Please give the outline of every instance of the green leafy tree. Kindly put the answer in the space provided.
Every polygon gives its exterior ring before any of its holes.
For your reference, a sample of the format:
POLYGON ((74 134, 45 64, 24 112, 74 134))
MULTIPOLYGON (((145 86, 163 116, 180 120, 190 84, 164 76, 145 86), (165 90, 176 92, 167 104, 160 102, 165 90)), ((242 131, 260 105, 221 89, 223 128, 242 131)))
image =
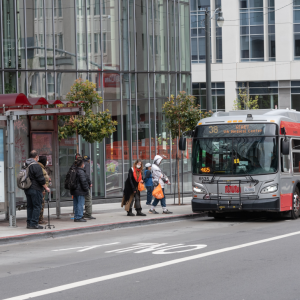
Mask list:
MULTIPOLYGON (((189 131, 194 129, 201 117, 202 112, 199 105, 195 104, 195 97, 188 95, 184 92, 180 92, 176 99, 172 94, 169 101, 165 102, 163 107, 163 111, 166 116, 166 128, 170 131, 172 139, 176 139, 182 136, 183 132, 189 131)), ((179 166, 179 158, 180 156, 177 148, 176 158, 177 156, 178 190, 178 204, 181 205, 180 192, 179 166)))
POLYGON ((255 96, 254 99, 250 96, 249 96, 248 92, 246 88, 242 87, 243 88, 239 88, 239 92, 238 96, 234 102, 233 110, 248 110, 259 109, 258 100, 258 96, 255 96))
POLYGON ((84 81, 81 79, 77 79, 71 87, 70 92, 67 94, 66 99, 71 102, 69 106, 77 106, 83 107, 84 115, 74 116, 66 116, 60 117, 60 124, 64 124, 59 127, 59 140, 64 139, 76 134, 77 144, 77 152, 79 152, 78 143, 78 135, 81 135, 84 140, 90 143, 100 142, 105 138, 110 137, 112 133, 116 131, 117 122, 112 120, 111 116, 108 110, 95 112, 103 101, 95 89, 96 85, 88 80, 84 81))

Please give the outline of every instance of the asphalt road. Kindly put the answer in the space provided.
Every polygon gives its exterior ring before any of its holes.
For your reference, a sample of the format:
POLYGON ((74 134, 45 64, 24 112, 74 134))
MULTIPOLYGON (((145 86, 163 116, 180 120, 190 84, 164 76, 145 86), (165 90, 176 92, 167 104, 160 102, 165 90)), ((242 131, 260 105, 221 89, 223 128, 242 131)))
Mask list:
POLYGON ((220 222, 208 217, 207 218, 116 230, 27 243, 0 246, 0 299, 65 299, 123 299, 137 300, 158 299, 213 299, 247 300, 254 299, 300 299, 298 258, 300 246, 300 220, 293 221, 285 220, 269 220, 264 218, 248 219, 230 219, 220 222))

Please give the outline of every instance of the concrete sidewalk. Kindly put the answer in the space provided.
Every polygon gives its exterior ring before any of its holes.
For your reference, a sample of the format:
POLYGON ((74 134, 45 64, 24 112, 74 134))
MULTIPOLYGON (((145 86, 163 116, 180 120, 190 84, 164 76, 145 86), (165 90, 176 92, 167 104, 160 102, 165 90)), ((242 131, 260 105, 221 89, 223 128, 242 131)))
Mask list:
MULTIPOLYGON (((17 228, 10 228, 8 221, 4 220, 4 215, 0 216, 0 245, 8 243, 26 241, 42 238, 51 238, 97 231, 109 230, 119 228, 159 223, 179 220, 181 219, 201 217, 201 214, 193 214, 190 203, 191 198, 188 197, 184 199, 184 205, 179 206, 174 204, 173 199, 167 200, 167 208, 174 213, 169 215, 162 214, 162 210, 161 206, 157 206, 157 210, 158 214, 155 215, 148 213, 149 207, 145 205, 145 201, 142 201, 143 212, 147 214, 145 217, 136 216, 132 217, 128 217, 126 212, 121 208, 120 203, 102 204, 93 205, 93 215, 97 220, 88 220, 86 223, 74 222, 73 215, 73 207, 65 207, 61 208, 61 217, 57 220, 54 207, 50 209, 50 223, 56 228, 36 230, 26 228, 26 211, 17 211, 17 228)), ((47 222, 48 213, 46 205, 44 213, 44 218, 47 222)))

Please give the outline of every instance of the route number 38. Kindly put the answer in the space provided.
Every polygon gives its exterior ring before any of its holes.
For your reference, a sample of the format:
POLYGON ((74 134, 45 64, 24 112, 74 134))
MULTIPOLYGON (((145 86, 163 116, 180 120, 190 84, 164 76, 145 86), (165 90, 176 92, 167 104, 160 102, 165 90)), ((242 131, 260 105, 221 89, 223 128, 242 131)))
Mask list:
POLYGON ((209 130, 210 128, 209 133, 213 134, 214 133, 218 133, 218 126, 209 126, 209 130))

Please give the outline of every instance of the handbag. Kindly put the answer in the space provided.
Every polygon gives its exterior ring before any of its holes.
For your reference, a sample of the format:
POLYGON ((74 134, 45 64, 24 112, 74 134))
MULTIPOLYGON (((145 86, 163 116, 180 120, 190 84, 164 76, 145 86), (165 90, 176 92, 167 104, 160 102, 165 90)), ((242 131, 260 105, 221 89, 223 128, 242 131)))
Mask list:
POLYGON ((162 188, 160 184, 158 184, 158 186, 153 190, 152 195, 157 199, 162 199, 164 198, 164 194, 162 188))
POLYGON ((138 189, 140 192, 145 190, 145 187, 143 183, 141 182, 139 182, 138 187, 138 189))

